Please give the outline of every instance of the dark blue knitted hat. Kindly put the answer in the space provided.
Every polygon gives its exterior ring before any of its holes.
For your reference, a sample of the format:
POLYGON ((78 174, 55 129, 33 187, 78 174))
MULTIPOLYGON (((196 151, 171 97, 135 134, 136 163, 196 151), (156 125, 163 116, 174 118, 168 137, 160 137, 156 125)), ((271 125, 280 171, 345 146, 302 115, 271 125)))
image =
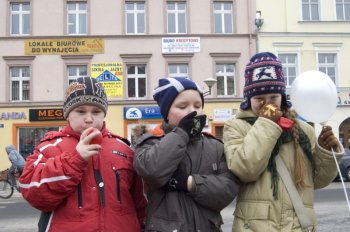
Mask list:
POLYGON ((241 109, 246 110, 250 108, 250 98, 257 95, 267 94, 274 93, 280 93, 282 96, 282 106, 289 108, 291 107, 291 103, 287 99, 285 92, 286 86, 282 67, 281 63, 275 55, 269 52, 261 52, 263 53, 258 53, 251 57, 250 61, 247 65, 245 71, 244 99, 240 106, 241 109))
POLYGON ((168 78, 160 79, 159 82, 159 86, 154 89, 153 96, 154 100, 156 101, 160 108, 161 113, 164 119, 167 120, 169 110, 174 100, 177 96, 180 93, 185 90, 189 90, 190 89, 198 91, 201 97, 202 101, 202 106, 204 106, 204 100, 203 93, 199 86, 188 78, 180 77, 176 77, 172 78, 168 78))

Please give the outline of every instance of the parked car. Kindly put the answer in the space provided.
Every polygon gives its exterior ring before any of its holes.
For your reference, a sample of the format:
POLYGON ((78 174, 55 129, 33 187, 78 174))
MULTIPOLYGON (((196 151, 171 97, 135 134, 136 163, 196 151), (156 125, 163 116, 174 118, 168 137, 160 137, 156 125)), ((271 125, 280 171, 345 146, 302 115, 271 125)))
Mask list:
POLYGON ((340 161, 339 163, 340 171, 344 180, 350 181, 350 149, 345 149, 345 153, 343 157, 340 161))

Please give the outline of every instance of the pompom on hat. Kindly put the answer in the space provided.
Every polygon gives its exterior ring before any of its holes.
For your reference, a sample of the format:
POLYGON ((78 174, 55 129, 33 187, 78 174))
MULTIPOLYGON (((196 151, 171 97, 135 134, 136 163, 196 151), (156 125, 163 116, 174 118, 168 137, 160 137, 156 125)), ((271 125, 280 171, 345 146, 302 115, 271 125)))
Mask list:
POLYGON ((290 108, 292 103, 288 101, 285 91, 286 85, 281 62, 278 59, 273 53, 267 52, 261 52, 263 53, 258 53, 251 57, 250 62, 246 65, 245 74, 244 99, 240 106, 241 110, 246 110, 250 108, 250 98, 257 95, 267 94, 274 93, 280 93, 282 96, 282 107, 290 108))
POLYGON ((170 78, 164 78, 159 80, 159 86, 154 89, 153 93, 153 97, 155 101, 156 101, 160 108, 161 113, 164 119, 167 120, 169 110, 173 102, 177 96, 177 95, 181 93, 182 91, 191 89, 194 90, 198 91, 202 100, 202 106, 204 106, 204 98, 203 93, 199 86, 188 78, 180 77, 176 77, 170 78))
POLYGON ((82 105, 93 105, 99 107, 106 114, 108 107, 108 103, 107 96, 103 87, 95 78, 87 77, 79 77, 76 81, 71 83, 68 87, 66 91, 65 98, 63 106, 63 110, 64 118, 67 118, 68 114, 75 108, 82 105))

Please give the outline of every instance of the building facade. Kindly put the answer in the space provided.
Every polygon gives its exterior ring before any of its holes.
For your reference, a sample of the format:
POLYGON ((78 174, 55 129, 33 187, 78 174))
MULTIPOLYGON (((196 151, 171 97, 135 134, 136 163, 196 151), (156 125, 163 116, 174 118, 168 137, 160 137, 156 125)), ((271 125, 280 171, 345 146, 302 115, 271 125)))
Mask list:
POLYGON ((199 84, 206 92, 209 88, 203 81, 211 77, 217 81, 206 96, 205 111, 209 118, 206 130, 219 137, 222 136, 223 123, 234 114, 242 98, 243 79, 244 68, 249 58, 255 51, 255 1, 213 0, 76 0, 52 1, 42 0, 0 0, 0 136, 0 147, 4 148, 0 155, 0 159, 5 161, 0 163, 0 171, 9 166, 5 154, 4 147, 11 143, 15 144, 23 156, 28 156, 47 130, 59 130, 66 123, 62 116, 62 106, 64 99, 64 92, 70 81, 80 76, 92 76, 99 79, 106 88, 110 104, 106 118, 107 125, 113 132, 131 139, 131 128, 138 123, 148 124, 150 128, 161 121, 159 111, 152 97, 152 91, 157 85, 159 78, 170 76, 186 76, 199 84))
MULTIPOLYGON (((309 70, 317 70, 325 73, 333 80, 338 92, 338 103, 336 111, 326 123, 331 126, 346 148, 350 148, 349 140, 350 136, 350 79, 348 75, 350 71, 350 0, 298 0, 294 1, 284 0, 256 0, 256 15, 257 43, 257 48, 261 51, 271 51, 278 55, 284 66, 284 72, 287 80, 288 92, 296 77, 302 73, 309 70)), ((317 135, 321 129, 321 124, 315 124, 317 135)))

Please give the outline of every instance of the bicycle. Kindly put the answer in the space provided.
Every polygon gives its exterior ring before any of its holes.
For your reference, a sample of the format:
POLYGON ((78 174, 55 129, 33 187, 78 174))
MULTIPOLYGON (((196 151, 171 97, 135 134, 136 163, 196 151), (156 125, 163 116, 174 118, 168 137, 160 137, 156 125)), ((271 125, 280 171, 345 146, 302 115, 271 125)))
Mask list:
POLYGON ((17 185, 15 186, 12 185, 9 176, 9 169, 7 169, 0 172, 0 198, 5 199, 9 199, 13 194, 15 188, 19 193, 20 191, 18 183, 18 180, 19 174, 17 170, 16 173, 15 173, 17 185))

